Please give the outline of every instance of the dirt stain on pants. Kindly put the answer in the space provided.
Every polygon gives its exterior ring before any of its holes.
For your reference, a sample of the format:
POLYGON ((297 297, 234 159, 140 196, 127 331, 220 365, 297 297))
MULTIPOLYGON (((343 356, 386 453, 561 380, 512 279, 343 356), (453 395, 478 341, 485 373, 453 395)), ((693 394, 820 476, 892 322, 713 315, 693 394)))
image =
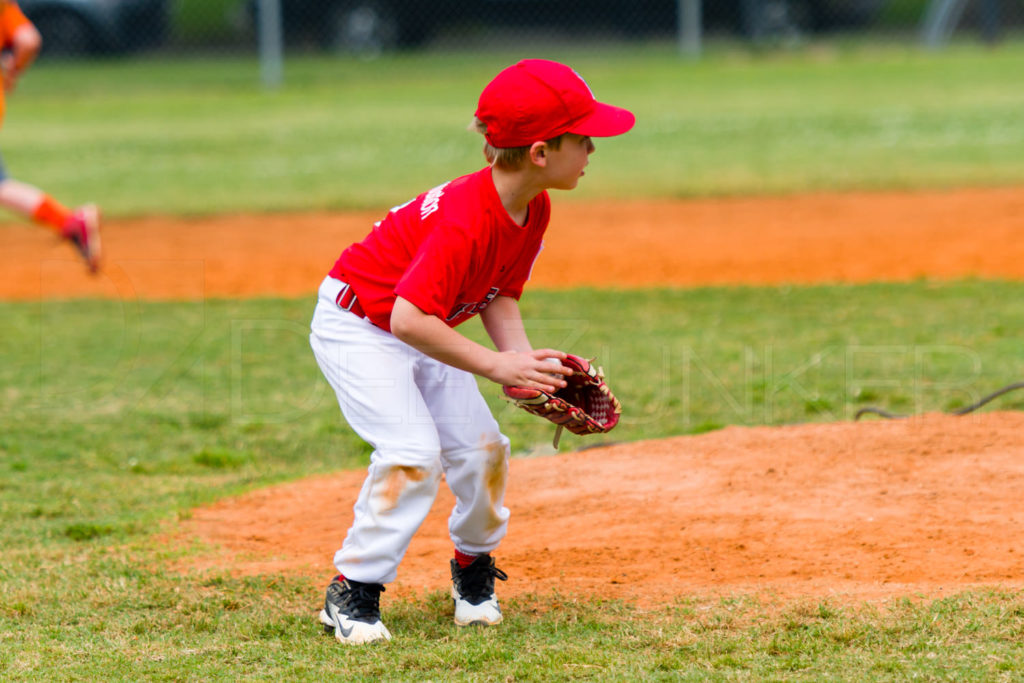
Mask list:
POLYGON ((412 484, 421 482, 428 476, 428 472, 423 468, 411 466, 392 466, 383 477, 384 483, 377 494, 375 507, 377 511, 382 513, 390 511, 396 507, 403 492, 412 484))

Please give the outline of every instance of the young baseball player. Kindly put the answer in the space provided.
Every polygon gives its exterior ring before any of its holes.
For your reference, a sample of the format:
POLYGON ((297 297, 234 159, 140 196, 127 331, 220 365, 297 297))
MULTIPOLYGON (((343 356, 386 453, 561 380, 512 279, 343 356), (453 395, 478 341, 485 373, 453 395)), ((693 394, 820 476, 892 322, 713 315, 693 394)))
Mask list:
MULTIPOLYGON (((96 206, 87 205, 74 210, 70 210, 36 187, 8 177, 0 156, 0 204, 43 225, 50 227, 54 232, 74 245, 93 273, 98 269, 100 255, 99 212, 96 206)), ((42 43, 41 36, 13 0, 0 0, 0 75, 4 84, 0 94, 0 124, 4 113, 4 94, 13 91, 21 74, 29 67, 38 54, 42 43)))
POLYGON ((510 513, 504 505, 509 446, 479 391, 474 374, 498 383, 553 391, 565 385, 564 351, 531 348, 517 303, 541 247, 551 208, 547 189, 574 189, 595 149, 590 137, 622 135, 634 125, 631 112, 596 101, 585 81, 568 66, 545 60, 525 60, 503 70, 482 90, 474 124, 484 135, 488 167, 438 186, 389 212, 363 240, 345 249, 321 285, 311 328, 311 345, 322 372, 335 391, 345 420, 374 448, 367 477, 354 507, 354 521, 333 561, 339 574, 329 585, 319 621, 343 643, 368 643, 392 637, 380 618, 379 595, 394 579, 410 540, 430 510, 443 477, 457 499, 447 524, 454 549, 451 570, 456 625, 498 625, 503 617, 494 593, 494 580, 507 578, 490 556, 505 535, 510 513), (473 342, 453 328, 478 314, 496 350, 473 342))

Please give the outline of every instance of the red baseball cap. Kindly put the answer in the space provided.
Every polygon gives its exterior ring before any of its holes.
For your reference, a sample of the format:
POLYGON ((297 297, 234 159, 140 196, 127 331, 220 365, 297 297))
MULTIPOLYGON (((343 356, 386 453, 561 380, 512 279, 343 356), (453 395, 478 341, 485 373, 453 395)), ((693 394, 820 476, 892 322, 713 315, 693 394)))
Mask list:
POLYGON ((597 137, 608 137, 622 134, 630 130, 635 122, 634 114, 625 109, 598 102, 586 82, 571 67, 552 61, 530 58, 502 70, 484 89, 479 99, 476 115, 487 127, 486 139, 493 146, 499 148, 521 147, 569 133, 597 137))

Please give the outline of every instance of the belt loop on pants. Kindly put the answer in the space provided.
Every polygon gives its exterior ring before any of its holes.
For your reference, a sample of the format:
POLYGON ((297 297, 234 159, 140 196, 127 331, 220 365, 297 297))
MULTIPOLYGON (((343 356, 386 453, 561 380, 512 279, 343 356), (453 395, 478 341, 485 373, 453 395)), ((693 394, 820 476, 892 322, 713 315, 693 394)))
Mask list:
POLYGON ((362 318, 367 318, 365 313, 350 285, 345 283, 335 300, 339 308, 352 313, 362 318))

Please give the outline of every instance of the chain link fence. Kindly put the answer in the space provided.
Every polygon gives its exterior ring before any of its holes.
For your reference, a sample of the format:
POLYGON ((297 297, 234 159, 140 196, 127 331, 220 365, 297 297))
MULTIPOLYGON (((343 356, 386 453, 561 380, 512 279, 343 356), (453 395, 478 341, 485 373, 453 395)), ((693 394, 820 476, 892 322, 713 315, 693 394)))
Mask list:
POLYGON ((45 40, 44 54, 49 58, 73 59, 152 52, 168 54, 254 54, 270 35, 287 53, 310 52, 349 54, 368 59, 391 51, 476 49, 501 44, 514 45, 523 41, 600 44, 604 41, 678 41, 682 50, 696 52, 717 40, 783 47, 853 35, 941 44, 959 32, 994 42, 1024 28, 1024 0, 431 0, 124 0, 19 0, 23 10, 37 25, 45 40))

